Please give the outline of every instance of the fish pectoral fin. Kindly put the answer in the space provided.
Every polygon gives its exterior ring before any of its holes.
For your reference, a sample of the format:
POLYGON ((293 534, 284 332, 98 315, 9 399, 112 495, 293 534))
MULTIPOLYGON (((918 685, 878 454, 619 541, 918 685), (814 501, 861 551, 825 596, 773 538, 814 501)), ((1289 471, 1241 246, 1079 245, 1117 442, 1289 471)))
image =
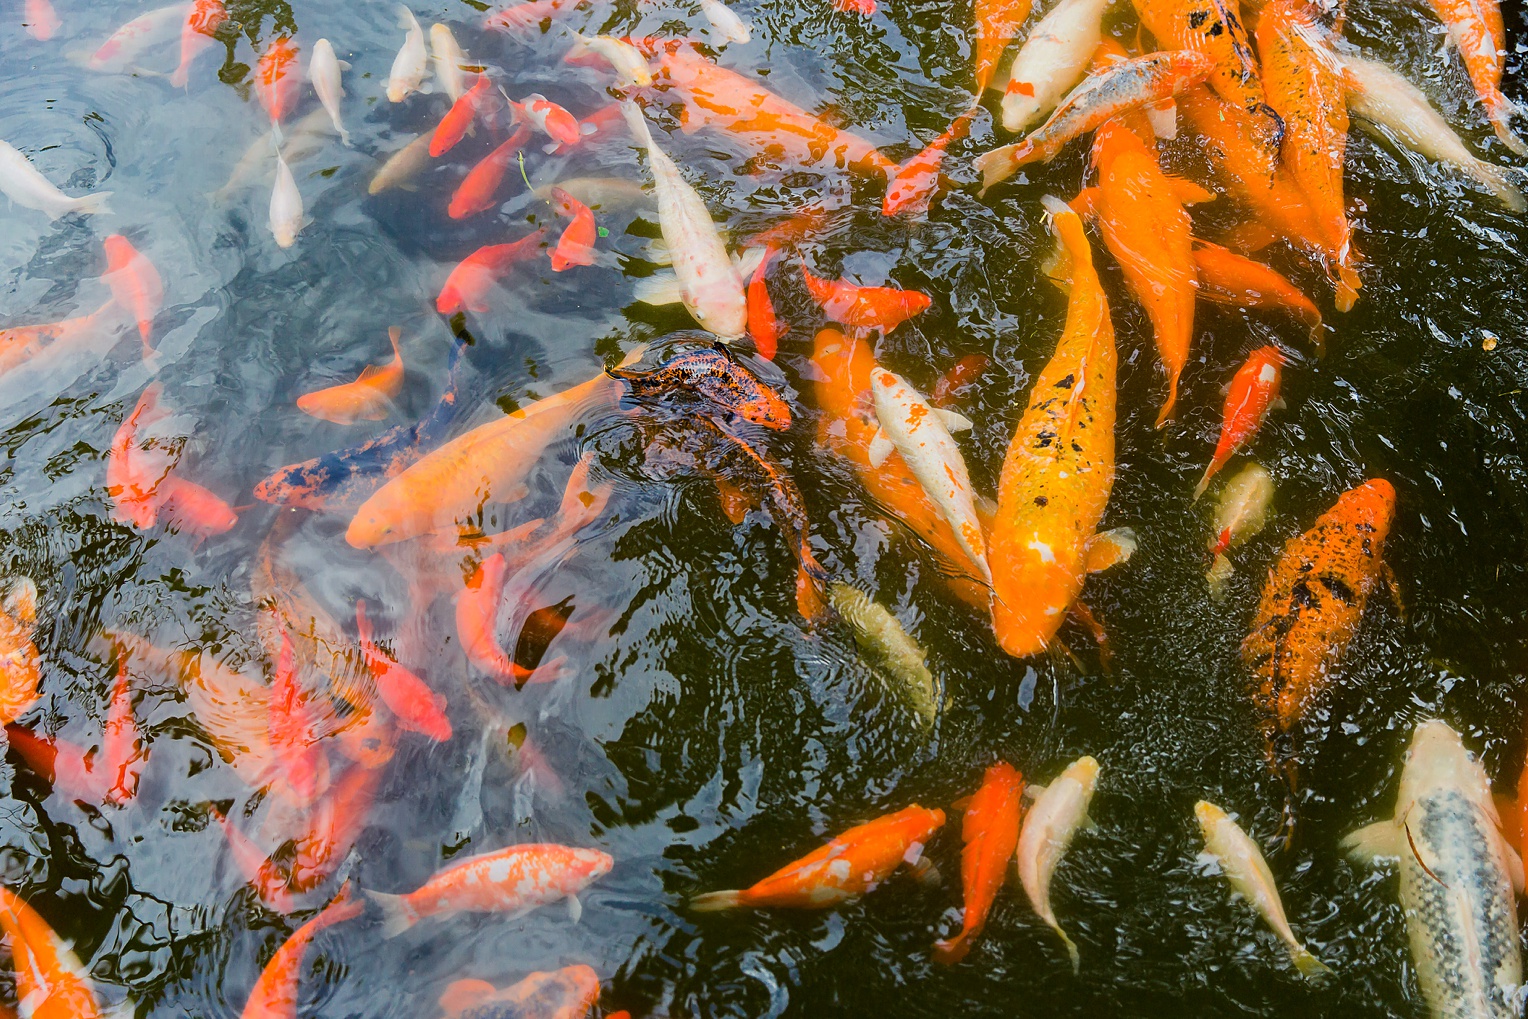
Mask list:
POLYGON ((974 426, 972 421, 960 413, 938 408, 932 408, 936 416, 948 431, 953 433, 971 430, 974 426))
POLYGON ((878 428, 869 445, 867 452, 870 465, 874 468, 880 468, 896 447, 882 429, 878 428))
POLYGON ((1405 837, 1400 827, 1392 820, 1384 820, 1361 828, 1347 836, 1341 842, 1342 847, 1353 860, 1360 863, 1371 864, 1384 859, 1400 859, 1406 850, 1405 837))
POLYGON ((914 879, 926 887, 939 887, 942 883, 942 876, 936 865, 926 857, 920 857, 918 861, 910 866, 910 871, 914 879))
POLYGON ((1507 868, 1515 893, 1522 895, 1525 888, 1525 874, 1523 860, 1515 848, 1504 842, 1503 846, 1507 862, 1507 868))
POLYGON ((667 243, 660 237, 652 240, 646 247, 645 256, 647 260, 658 265, 673 265, 673 254, 667 243))
POLYGON ((668 271, 637 281, 634 292, 635 299, 642 303, 658 306, 682 303, 684 297, 683 290, 676 274, 668 271))
POLYGON ((1149 104, 1143 109, 1154 134, 1158 139, 1173 140, 1177 137, 1177 106, 1174 99, 1168 98, 1157 103, 1149 104))
POLYGON ((1134 531, 1128 527, 1121 527, 1096 534, 1088 543, 1086 553, 1086 568, 1089 573, 1099 572, 1128 561, 1137 549, 1138 541, 1134 531))
POLYGON ((568 904, 568 911, 571 922, 576 924, 580 921, 582 913, 582 907, 579 898, 575 895, 570 895, 567 900, 568 904))
POLYGON ((1186 179, 1174 177, 1169 178, 1175 196, 1180 203, 1187 205, 1209 202, 1218 198, 1217 193, 1186 179))
POLYGON ((767 248, 762 247, 748 249, 732 256, 734 264, 739 275, 745 279, 751 276, 762 262, 768 252, 767 248))

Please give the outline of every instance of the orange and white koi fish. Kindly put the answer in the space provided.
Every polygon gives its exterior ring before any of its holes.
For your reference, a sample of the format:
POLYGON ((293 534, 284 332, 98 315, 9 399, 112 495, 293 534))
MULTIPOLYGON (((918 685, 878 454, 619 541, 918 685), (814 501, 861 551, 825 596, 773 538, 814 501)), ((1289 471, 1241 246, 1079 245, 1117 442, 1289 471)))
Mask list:
POLYGON ((564 230, 550 256, 553 271, 562 271, 572 266, 583 266, 592 265, 595 257, 594 246, 597 235, 597 228, 592 211, 584 204, 560 188, 553 187, 551 193, 553 206, 559 214, 571 220, 564 230))
POLYGON ((1331 681, 1331 675, 1361 621, 1368 598, 1376 584, 1390 576, 1382 556, 1394 516, 1395 492, 1390 482, 1376 478, 1344 493, 1310 530, 1290 541, 1268 577, 1248 637, 1243 641, 1240 654, 1258 682, 1253 697, 1263 715, 1270 760, 1293 788, 1295 762, 1291 732, 1331 681))
POLYGON ((110 783, 107 793, 108 801, 120 804, 128 802, 136 796, 141 773, 146 762, 147 754, 135 721, 132 703, 132 692, 126 658, 119 665, 103 729, 100 760, 106 781, 110 783))
POLYGON ((842 279, 825 280, 815 276, 803 265, 801 274, 809 292, 830 320, 857 330, 877 329, 887 334, 904 322, 925 311, 933 301, 924 293, 892 287, 869 287, 856 285, 842 279))
POLYGON ((223 0, 193 0, 181 31, 180 46, 180 62, 169 81, 175 88, 184 88, 188 83, 190 68, 197 56, 213 44, 215 35, 227 18, 227 12, 223 0))
POLYGON ((1218 602, 1222 600, 1226 584, 1234 569, 1226 553, 1252 537, 1263 528, 1274 493, 1274 480, 1260 464, 1250 463, 1227 482, 1220 494, 1217 505, 1213 533, 1208 543, 1213 559, 1206 576, 1212 599, 1218 602))
POLYGON ((945 824, 944 811, 913 805, 843 832, 827 844, 745 889, 705 893, 691 898, 691 908, 702 913, 742 908, 828 908, 866 894, 889 877, 902 863, 916 865, 928 840, 945 824))
POLYGON ((992 581, 982 527, 975 506, 975 494, 961 450, 949 432, 971 429, 971 421, 956 413, 931 407, 918 391, 896 374, 880 368, 871 375, 871 391, 880 429, 871 441, 868 453, 871 467, 879 468, 893 449, 901 455, 902 460, 949 523, 963 551, 977 569, 977 576, 986 584, 992 581))
POLYGON ((511 160, 529 139, 529 127, 522 124, 514 133, 473 167, 453 194, 447 211, 451 219, 460 219, 480 213, 494 207, 496 193, 501 185, 511 160))
POLYGON ((25 1019, 99 1019, 101 1012, 89 973, 70 947, 27 902, 8 888, 0 885, 0 925, 9 939, 15 972, 19 1014, 25 1019))
POLYGON ((55 186, 18 150, 0 139, 0 193, 4 194, 15 204, 43 212, 52 220, 71 213, 94 214, 111 212, 106 201, 113 192, 99 191, 76 197, 66 196, 55 186))
POLYGON ((1265 265, 1203 240, 1194 239, 1194 259, 1198 277, 1200 296, 1212 301, 1237 307, 1282 310, 1293 315, 1310 328, 1313 341, 1321 348, 1322 315, 1312 301, 1283 275, 1265 265))
POLYGON ((378 696, 396 718, 403 729, 418 732, 437 742, 443 742, 451 739, 452 727, 444 711, 446 699, 432 690, 424 681, 389 657, 374 643, 370 624, 365 614, 364 601, 358 601, 356 610, 358 639, 362 652, 377 688, 378 696))
POLYGON ((108 285, 116 302, 134 316, 140 333, 145 357, 152 353, 152 324, 163 302, 163 284, 159 274, 151 261, 137 250, 125 237, 114 233, 105 239, 104 248, 107 260, 107 269, 102 278, 108 285))
POLYGON ((1072 140, 1094 129, 1121 113, 1161 102, 1204 80, 1213 66, 1208 58, 1196 52, 1182 50, 1156 53, 1111 63, 1093 74, 1060 105, 1042 126, 1017 143, 991 150, 977 159, 976 166, 983 174, 982 192, 1012 175, 1021 166, 1034 161, 1049 162, 1072 140))
POLYGON ((278 246, 283 249, 292 248, 298 235, 308 222, 306 217, 302 198, 294 177, 283 156, 278 150, 276 157, 276 175, 269 207, 269 227, 278 246))
POLYGON ((241 1019, 297 1019, 297 1005, 300 979, 305 955, 312 938, 322 930, 364 913, 364 902, 353 895, 348 882, 326 907, 302 925, 280 946, 261 972, 241 1015, 241 1019))
POLYGON ((1053 110, 1084 75, 1102 36, 1101 20, 1109 0, 1062 0, 1032 30, 1014 60, 1001 103, 1003 129, 1018 134, 1053 110))
POLYGON ((281 634, 282 645, 269 695, 268 736, 272 752, 272 761, 280 777, 289 785, 294 796, 301 802, 311 802, 318 792, 321 751, 314 734, 313 718, 298 680, 290 639, 284 627, 281 634))
POLYGON ((404 378, 404 364, 398 344, 401 331, 398 327, 389 327, 389 337, 394 355, 391 363, 380 367, 369 364, 355 381, 304 394, 297 399, 297 408, 312 417, 344 425, 353 424, 360 420, 381 420, 386 416, 393 400, 402 389, 404 378))
POLYGON ((1141 137, 1145 119, 1116 118, 1099 127, 1094 139, 1092 162, 1098 173, 1098 185, 1084 190, 1071 204, 1080 214, 1097 219, 1106 245, 1120 265, 1132 294, 1144 306, 1152 323, 1157 350, 1168 378, 1168 393, 1155 424, 1164 427, 1174 412, 1180 375, 1187 362, 1193 331, 1197 273, 1192 253, 1191 222, 1183 205, 1211 200, 1216 195, 1191 182, 1163 174, 1158 162, 1154 139, 1141 137))
POLYGON ((133 61, 147 48, 173 39, 177 31, 185 22, 190 10, 190 4, 179 3, 154 9, 136 17, 119 28, 87 59, 86 67, 94 72, 119 73, 128 70, 133 61))
POLYGON ((147 387, 131 412, 120 425, 112 441, 106 464, 106 490, 113 502, 113 518, 141 530, 151 527, 156 523, 160 506, 159 487, 174 465, 175 458, 168 450, 140 437, 139 433, 161 420, 168 414, 157 405, 162 386, 156 382, 147 387))
POLYGON ((504 1016, 533 1016, 537 1019, 584 1019, 600 996, 598 975, 588 965, 574 965, 550 972, 534 972, 509 987, 500 989, 484 980, 464 979, 452 982, 438 998, 444 1019, 468 1019, 473 1016, 499 1015, 504 1016))
POLYGON ((976 30, 975 55, 975 96, 983 96, 1005 50, 1029 16, 1031 9, 1031 0, 975 0, 973 13, 976 30))
POLYGON ((45 350, 54 349, 64 350, 75 343, 88 341, 104 332, 118 318, 118 306, 113 298, 90 314, 47 324, 0 329, 0 375, 20 367, 45 350))
POLYGON ((575 922, 582 911, 577 895, 590 884, 609 872, 615 861, 603 851, 552 844, 525 844, 471 857, 438 872, 416 891, 401 896, 369 891, 365 893, 381 913, 381 932, 386 939, 400 934, 424 918, 447 916, 462 912, 490 912, 517 916, 566 898, 575 922))
POLYGON ((24 11, 24 26, 30 36, 39 41, 49 41, 61 26, 61 22, 49 0, 26 0, 24 11))
POLYGON ((529 122, 561 146, 576 146, 582 138, 582 131, 579 121, 565 109, 535 92, 518 102, 511 100, 509 106, 516 120, 529 122))
MULTIPOLYGON (((746 44, 751 36, 749 26, 721 0, 700 0, 701 11, 717 37, 724 43, 746 44)), ((874 10, 874 0, 864 0, 869 3, 871 12, 874 10)))
POLYGON ((429 152, 432 157, 438 158, 456 146, 462 138, 473 131, 473 124, 482 112, 487 110, 499 96, 487 74, 479 73, 471 87, 456 99, 431 136, 429 152))
POLYGON ((1054 355, 1035 381, 1027 408, 1008 447, 1000 479, 997 512, 989 533, 988 556, 993 578, 993 626, 999 643, 1010 656, 1025 657, 1047 649, 1081 590, 1088 571, 1110 565, 1128 555, 1129 539, 1095 532, 1108 503, 1114 475, 1117 353, 1107 300, 1097 276, 1080 217, 1057 199, 1048 199, 1052 228, 1059 236, 1071 279, 1066 324, 1054 355))
POLYGON ((33 639, 37 617, 37 590, 34 582, 27 577, 16 577, 5 581, 0 598, 0 724, 9 724, 29 710, 39 697, 40 679, 40 655, 33 639))
POLYGON ((1222 426, 1214 455, 1194 493, 1195 502, 1203 494, 1212 478, 1236 452, 1252 439, 1260 428, 1270 408, 1280 405, 1279 392, 1284 357, 1276 347, 1264 346, 1253 351, 1233 377, 1225 401, 1222 426))
POLYGON ((1040 790, 1024 821, 1016 850, 1019 877, 1037 915, 1060 936, 1067 950, 1075 973, 1080 968, 1078 948, 1057 922, 1050 900, 1050 883, 1076 832, 1089 824, 1088 811, 1100 770, 1100 764, 1091 756, 1084 756, 1068 766, 1056 780, 1040 790))
POLYGON ((516 264, 534 257, 541 247, 546 237, 545 228, 538 228, 535 232, 517 241, 507 244, 485 246, 478 249, 453 268, 438 297, 436 304, 438 312, 450 315, 465 310, 480 314, 489 311, 487 292, 516 264))
POLYGON ((962 879, 964 898, 962 927, 958 935, 934 944, 934 960, 952 966, 966 957, 973 942, 980 936, 997 893, 1003 884, 1018 843, 1025 783, 1019 771, 1001 760, 987 769, 982 785, 971 798, 963 817, 962 879))
POLYGON ((483 19, 483 27, 487 30, 495 30, 507 33, 518 33, 564 16, 578 7, 585 0, 524 0, 488 12, 483 19))
POLYGON ((266 111, 279 138, 280 126, 295 104, 300 78, 299 49, 289 36, 278 36, 271 41, 259 57, 254 76, 254 89, 261 105, 266 111))
POLYGON ((1473 86, 1485 109, 1487 118, 1500 141, 1518 156, 1528 156, 1528 145, 1510 129, 1510 118, 1523 108, 1506 98, 1500 90, 1507 40, 1498 0, 1432 0, 1433 9, 1448 30, 1448 37, 1458 49, 1473 86))
POLYGON ((326 38, 322 38, 314 45, 309 64, 309 77, 323 109, 327 114, 343 145, 351 147, 350 135, 343 122, 341 104, 345 94, 341 77, 342 66, 349 66, 338 59, 331 43, 326 38))
MULTIPOLYGON (((960 114, 943 133, 922 150, 899 167, 889 181, 882 211, 885 216, 904 214, 921 217, 927 213, 941 176, 940 168, 948 146, 966 135, 975 110, 960 114)), ((1026 7, 1028 0, 1022 0, 1026 7)))
POLYGON ((428 69, 428 59, 423 32, 413 12, 405 5, 400 4, 398 8, 400 23, 406 34, 405 39, 393 62, 386 88, 387 97, 391 103, 400 103, 410 94, 420 90, 428 69))

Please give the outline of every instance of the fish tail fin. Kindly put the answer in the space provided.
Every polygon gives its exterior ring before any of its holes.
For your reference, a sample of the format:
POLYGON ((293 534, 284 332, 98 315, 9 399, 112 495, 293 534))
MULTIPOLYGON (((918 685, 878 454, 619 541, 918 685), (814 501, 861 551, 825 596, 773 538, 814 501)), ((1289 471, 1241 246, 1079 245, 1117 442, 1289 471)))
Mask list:
POLYGON ((171 75, 169 79, 170 84, 175 88, 186 88, 188 81, 188 76, 189 68, 182 66, 176 69, 171 75))
POLYGON ((1073 969, 1074 975, 1080 973, 1080 955, 1077 945, 1058 924, 1052 924, 1053 928, 1061 939, 1067 951, 1073 969))
POLYGON ((1194 490, 1192 501, 1196 502, 1202 497, 1220 464, 1212 461, 1194 490))
POLYGON ((1332 970, 1307 949, 1303 946, 1298 946, 1290 952, 1293 963, 1301 976, 1308 980, 1320 980, 1330 975, 1332 970))
POLYGON ((1178 393, 1178 374, 1170 369, 1168 381, 1169 385, 1167 396, 1155 422, 1155 428, 1159 430, 1165 427, 1174 415, 1178 393))
POLYGON ((983 196, 987 190, 1013 175, 1023 155, 1027 155, 1031 146, 1029 142, 1023 141, 1018 143, 999 147, 983 154, 975 160, 975 168, 983 174, 983 180, 978 196, 983 196))
POLYGON ((635 140, 642 145, 650 148, 653 144, 652 136, 641 109, 635 102, 623 101, 620 105, 621 111, 635 140))
POLYGON ((100 191, 81 196, 73 200, 72 211, 82 214, 108 214, 112 212, 107 201, 114 192, 108 191, 100 191))
POLYGON ((380 929, 383 937, 389 940, 412 927, 420 919, 404 896, 366 890, 364 894, 380 914, 380 929))
POLYGON ((1212 601, 1219 603, 1223 601, 1226 593, 1226 585, 1234 571, 1234 567, 1228 558, 1221 554, 1216 554, 1206 575, 1206 579, 1212 601))
POLYGON ((962 961, 969 952, 970 944, 966 932, 963 931, 949 939, 937 941, 934 946, 932 954, 934 961, 944 965, 951 966, 955 965, 962 961))
POLYGON ((349 131, 342 127, 339 130, 340 138, 343 146, 348 148, 353 147, 349 131))
POLYGON ((1502 167, 1483 161, 1477 161, 1473 166, 1475 179, 1494 195, 1501 204, 1511 212, 1522 213, 1528 206, 1521 191, 1514 185, 1507 171, 1502 167))
POLYGON ((1487 114, 1497 137, 1510 151, 1519 156, 1528 156, 1528 145, 1512 131, 1509 122, 1512 115, 1522 111, 1503 96, 1500 102, 1488 106, 1487 114))
POLYGON ((690 900, 690 908, 697 912, 717 912, 740 908, 742 903, 740 890, 726 890, 695 895, 690 900))

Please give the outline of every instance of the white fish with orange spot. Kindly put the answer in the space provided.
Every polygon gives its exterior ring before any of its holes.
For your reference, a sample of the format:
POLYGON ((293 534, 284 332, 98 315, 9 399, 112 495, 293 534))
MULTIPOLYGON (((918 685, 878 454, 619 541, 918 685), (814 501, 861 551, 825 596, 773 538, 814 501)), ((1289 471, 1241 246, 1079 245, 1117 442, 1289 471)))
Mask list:
POLYGON ((1062 0, 1032 30, 1015 58, 1001 104, 1002 123, 1005 129, 1015 133, 1021 132, 1056 107, 1087 70, 1102 36, 1101 21, 1109 0, 1062 0))
POLYGON ((1029 787, 1039 793, 1024 821, 1016 853, 1019 877, 1034 909, 1041 919, 1060 936, 1067 950, 1075 973, 1080 967, 1078 948, 1057 922, 1050 900, 1050 885, 1055 871, 1078 830, 1089 825, 1088 808, 1096 786, 1100 765, 1092 756, 1084 756, 1067 767, 1047 788, 1029 787))

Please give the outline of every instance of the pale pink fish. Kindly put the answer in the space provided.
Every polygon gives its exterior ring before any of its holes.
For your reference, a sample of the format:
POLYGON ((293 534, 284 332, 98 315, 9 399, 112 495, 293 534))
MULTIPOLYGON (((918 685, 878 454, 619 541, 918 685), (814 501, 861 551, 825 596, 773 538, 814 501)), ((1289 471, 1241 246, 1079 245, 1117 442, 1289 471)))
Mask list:
POLYGON ((26 0, 25 9, 25 26, 29 35, 40 41, 46 41, 52 38, 62 24, 49 0, 26 0))
POLYGON ((124 71, 146 48, 175 39, 192 11, 192 4, 176 4, 147 12, 122 25, 87 59, 86 65, 89 70, 115 73, 124 71))

